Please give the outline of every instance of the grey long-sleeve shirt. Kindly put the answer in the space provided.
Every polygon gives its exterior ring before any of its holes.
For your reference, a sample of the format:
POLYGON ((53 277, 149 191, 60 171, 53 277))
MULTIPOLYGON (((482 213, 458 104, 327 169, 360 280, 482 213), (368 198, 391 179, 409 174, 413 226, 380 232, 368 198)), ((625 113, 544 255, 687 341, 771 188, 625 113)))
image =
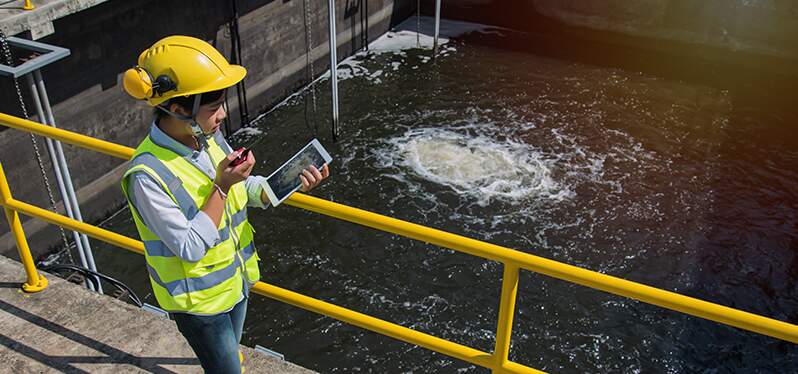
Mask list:
MULTIPOLYGON (((210 248, 218 244, 220 240, 217 228, 207 214, 201 211, 192 219, 188 220, 177 205, 156 181, 146 173, 134 173, 130 178, 128 190, 131 203, 139 214, 144 224, 177 256, 186 261, 193 262, 199 261, 210 248)), ((205 150, 206 144, 201 144, 202 150, 196 151, 184 145, 166 134, 153 123, 150 130, 150 137, 154 143, 175 152, 197 167, 211 179, 215 178, 216 167, 205 150)), ((265 178, 261 176, 249 176, 245 182, 250 207, 264 208, 268 207, 261 201, 262 183, 265 178)), ((217 141, 222 148, 229 152, 230 148, 222 136, 216 136, 217 141)))

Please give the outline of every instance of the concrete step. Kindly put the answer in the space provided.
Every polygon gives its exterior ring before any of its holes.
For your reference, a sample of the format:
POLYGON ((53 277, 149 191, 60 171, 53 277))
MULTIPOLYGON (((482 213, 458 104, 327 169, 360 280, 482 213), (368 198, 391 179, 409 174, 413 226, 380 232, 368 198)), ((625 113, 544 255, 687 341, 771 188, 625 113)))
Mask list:
MULTIPOLYGON (((19 373, 54 373, 58 372, 81 373, 201 373, 202 369, 193 352, 172 321, 110 297, 97 294, 50 274, 44 273, 49 282, 48 288, 40 293, 28 294, 21 291, 20 286, 25 277, 23 267, 19 262, 0 256, 0 358, 0 372, 19 373)), ((314 372, 291 363, 261 354, 250 348, 242 346, 247 373, 275 373, 306 374, 314 372)))

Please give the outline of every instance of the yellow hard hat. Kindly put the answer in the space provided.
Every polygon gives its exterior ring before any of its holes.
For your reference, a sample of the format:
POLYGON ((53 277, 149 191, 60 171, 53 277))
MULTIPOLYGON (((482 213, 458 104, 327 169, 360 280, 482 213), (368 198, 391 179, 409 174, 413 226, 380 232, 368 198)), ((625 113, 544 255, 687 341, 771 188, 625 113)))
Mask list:
POLYGON ((139 56, 137 66, 126 71, 123 78, 123 85, 127 93, 135 98, 145 100, 151 105, 156 106, 173 97, 180 96, 187 96, 224 89, 241 81, 246 74, 246 69, 238 65, 232 65, 212 46, 203 40, 187 36, 176 35, 161 39, 139 56))

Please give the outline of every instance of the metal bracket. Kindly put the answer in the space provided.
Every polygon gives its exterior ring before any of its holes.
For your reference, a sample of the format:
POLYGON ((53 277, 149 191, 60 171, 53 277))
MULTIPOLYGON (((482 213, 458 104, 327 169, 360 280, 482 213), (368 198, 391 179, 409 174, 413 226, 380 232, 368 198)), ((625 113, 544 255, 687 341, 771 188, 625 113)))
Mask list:
POLYGON ((160 316, 164 318, 169 319, 169 313, 164 310, 155 306, 145 303, 144 303, 141 308, 146 311, 160 316))
POLYGON ((271 357, 276 358, 283 361, 285 360, 285 356, 282 354, 269 349, 264 347, 260 345, 256 345, 254 349, 258 352, 267 356, 271 357))
POLYGON ((55 46, 16 37, 8 37, 7 40, 10 46, 28 51, 39 53, 39 55, 17 66, 8 66, 0 63, 0 75, 18 78, 41 68, 54 62, 64 58, 70 55, 70 49, 55 46))

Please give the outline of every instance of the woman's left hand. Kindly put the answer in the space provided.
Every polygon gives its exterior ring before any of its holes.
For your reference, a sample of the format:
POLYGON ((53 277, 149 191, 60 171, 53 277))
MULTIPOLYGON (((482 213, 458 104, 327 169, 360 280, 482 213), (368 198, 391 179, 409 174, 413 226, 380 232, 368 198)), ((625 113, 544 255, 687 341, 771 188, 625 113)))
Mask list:
POLYGON ((329 177, 329 168, 327 164, 324 164, 320 172, 316 167, 312 165, 308 168, 303 171, 300 177, 302 184, 300 188, 300 192, 308 192, 319 185, 323 180, 329 177))

